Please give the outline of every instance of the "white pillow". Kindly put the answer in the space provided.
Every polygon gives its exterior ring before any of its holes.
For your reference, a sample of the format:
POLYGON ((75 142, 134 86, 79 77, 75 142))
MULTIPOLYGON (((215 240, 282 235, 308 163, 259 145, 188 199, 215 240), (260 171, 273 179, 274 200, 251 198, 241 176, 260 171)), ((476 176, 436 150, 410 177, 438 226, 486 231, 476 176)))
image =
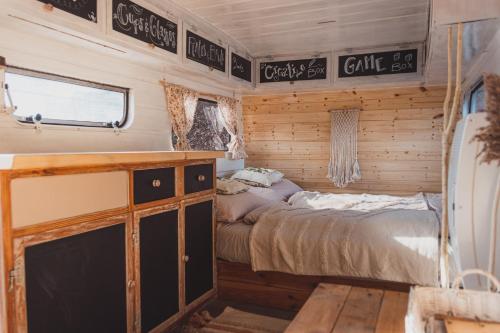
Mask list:
POLYGON ((249 167, 238 171, 230 177, 231 179, 235 179, 243 182, 249 185, 256 186, 269 187, 273 184, 279 182, 283 178, 283 174, 277 170, 262 168, 258 168, 249 167))

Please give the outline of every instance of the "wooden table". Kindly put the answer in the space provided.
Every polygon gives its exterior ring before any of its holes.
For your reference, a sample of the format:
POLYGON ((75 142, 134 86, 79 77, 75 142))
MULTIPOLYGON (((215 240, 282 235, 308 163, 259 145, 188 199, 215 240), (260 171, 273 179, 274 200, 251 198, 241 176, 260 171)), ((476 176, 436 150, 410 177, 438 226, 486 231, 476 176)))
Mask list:
POLYGON ((404 318, 407 310, 408 298, 408 293, 377 289, 371 289, 344 285, 328 284, 320 283, 296 316, 285 332, 290 333, 397 333, 404 333, 404 318))

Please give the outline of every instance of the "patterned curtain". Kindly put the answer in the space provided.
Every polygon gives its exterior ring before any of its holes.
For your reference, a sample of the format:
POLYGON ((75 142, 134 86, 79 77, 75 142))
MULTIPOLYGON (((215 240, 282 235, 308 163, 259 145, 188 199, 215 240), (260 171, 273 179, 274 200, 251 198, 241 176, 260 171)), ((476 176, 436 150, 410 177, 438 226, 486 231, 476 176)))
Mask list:
POLYGON ((174 132, 178 138, 177 142, 175 146, 175 150, 183 151, 184 150, 191 150, 187 136, 193 125, 195 112, 199 94, 197 92, 181 86, 170 84, 164 84, 166 97, 167 109, 172 122, 172 127, 174 132))
POLYGON ((243 130, 243 123, 241 117, 241 109, 241 104, 236 99, 219 96, 217 98, 218 107, 221 113, 221 118, 226 129, 231 136, 231 140, 228 145, 228 149, 232 154, 232 159, 242 159, 247 157, 244 147, 243 130))

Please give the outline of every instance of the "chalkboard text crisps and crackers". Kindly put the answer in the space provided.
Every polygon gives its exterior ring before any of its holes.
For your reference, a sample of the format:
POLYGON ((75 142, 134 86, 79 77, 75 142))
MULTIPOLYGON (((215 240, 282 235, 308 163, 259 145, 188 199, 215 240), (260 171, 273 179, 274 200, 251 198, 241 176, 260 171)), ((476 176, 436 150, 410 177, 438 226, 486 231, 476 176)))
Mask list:
POLYGON ((177 55, 177 46, 178 28, 177 24, 146 9, 136 4, 129 0, 113 0, 112 7, 112 25, 114 30, 127 35, 131 37, 173 53, 177 55))

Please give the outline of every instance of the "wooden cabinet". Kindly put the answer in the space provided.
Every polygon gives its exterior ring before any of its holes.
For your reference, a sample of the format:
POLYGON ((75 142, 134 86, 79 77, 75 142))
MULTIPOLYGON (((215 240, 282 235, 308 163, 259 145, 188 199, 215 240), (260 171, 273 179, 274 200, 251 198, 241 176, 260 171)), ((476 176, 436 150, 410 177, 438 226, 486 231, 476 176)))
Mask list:
POLYGON ((213 246, 213 200, 191 204, 185 207, 185 297, 185 303, 190 304, 197 299, 213 289, 214 285, 214 269, 213 246))
POLYGON ((65 167, 61 163, 66 157, 57 156, 57 167, 39 167, 0 172, 2 237, 0 251, 0 333, 77 332, 163 332, 190 311, 216 294, 216 274, 214 266, 214 251, 215 153, 198 153, 212 158, 196 159, 197 152, 189 152, 189 159, 168 159, 169 154, 161 153, 168 160, 163 161, 154 153, 151 163, 137 163, 137 155, 132 156, 128 164, 125 156, 118 156, 119 164, 109 164, 113 157, 102 157, 106 164, 65 167), (43 187, 43 196, 59 198, 61 204, 39 205, 37 209, 23 215, 11 210, 13 183, 17 202, 22 201, 31 186, 55 182, 58 186, 43 187), (112 192, 102 188, 103 179, 100 175, 114 175, 112 192), (86 175, 74 190, 78 192, 85 190, 85 194, 71 193, 73 177, 79 180, 86 175), (26 214, 26 223, 12 223, 26 214), (104 207, 92 212, 92 202, 99 200, 95 207, 104 207), (63 213, 45 212, 44 209, 58 210, 60 206, 63 213), (62 216, 54 220, 46 220, 51 216, 62 216), (54 194, 64 188, 65 194, 54 194), (37 218, 38 211, 43 218, 37 218))

